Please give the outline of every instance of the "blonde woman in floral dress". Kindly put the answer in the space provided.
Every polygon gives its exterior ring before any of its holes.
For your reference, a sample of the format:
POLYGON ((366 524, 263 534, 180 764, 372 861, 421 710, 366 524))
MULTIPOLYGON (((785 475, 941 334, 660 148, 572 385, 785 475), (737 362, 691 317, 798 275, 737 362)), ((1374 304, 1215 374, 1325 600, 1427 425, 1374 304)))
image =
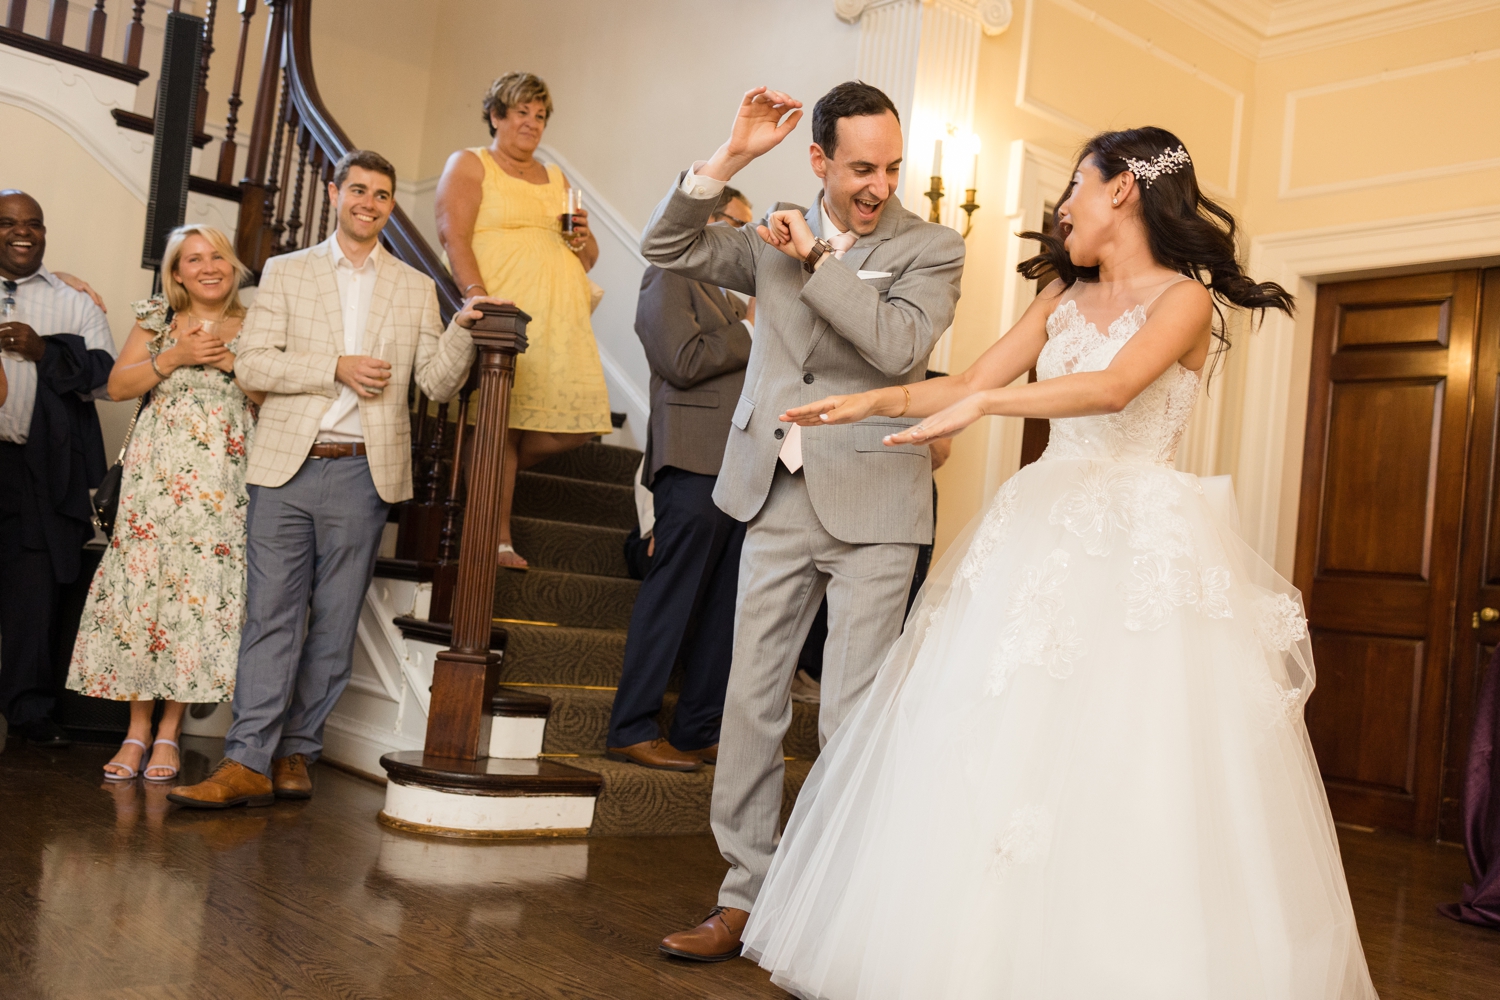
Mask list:
POLYGON ((246 458, 253 428, 252 406, 264 397, 243 391, 235 380, 233 347, 245 312, 237 293, 245 271, 222 232, 206 225, 179 227, 169 238, 162 264, 166 294, 134 304, 137 321, 112 371, 107 389, 114 400, 133 399, 149 391, 151 399, 140 414, 125 457, 114 537, 90 587, 66 686, 89 696, 131 702, 130 730, 119 752, 104 768, 107 779, 172 780, 179 771, 178 739, 187 704, 229 701, 233 693, 245 592, 246 458), (167 703, 152 743, 151 716, 157 699, 167 703))

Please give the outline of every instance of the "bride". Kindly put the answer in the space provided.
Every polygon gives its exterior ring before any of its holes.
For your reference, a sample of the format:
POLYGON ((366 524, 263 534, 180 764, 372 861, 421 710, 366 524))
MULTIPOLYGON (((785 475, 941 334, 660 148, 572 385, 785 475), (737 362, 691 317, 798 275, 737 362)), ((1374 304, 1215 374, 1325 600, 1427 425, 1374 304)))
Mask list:
POLYGON ((804 998, 1014 998, 1024 1000, 1358 1000, 1375 997, 1358 939, 1329 808, 1301 715, 1314 678, 1300 596, 1237 536, 1231 500, 1172 467, 1216 338, 1225 345, 1220 304, 1291 312, 1292 297, 1277 284, 1254 284, 1236 264, 1234 219, 1200 192, 1188 152, 1169 131, 1146 128, 1098 135, 1087 144, 1055 217, 1055 235, 1026 234, 1043 245, 1022 274, 1059 274, 1010 331, 961 375, 820 401, 782 416, 807 427, 906 413, 923 419, 888 445, 952 436, 985 414, 1051 418, 1051 441, 1042 459, 1015 474, 931 576, 868 696, 829 742, 800 796, 743 936, 744 952, 773 973, 773 981, 804 998), (1011 385, 1035 365, 1039 382, 1011 385))

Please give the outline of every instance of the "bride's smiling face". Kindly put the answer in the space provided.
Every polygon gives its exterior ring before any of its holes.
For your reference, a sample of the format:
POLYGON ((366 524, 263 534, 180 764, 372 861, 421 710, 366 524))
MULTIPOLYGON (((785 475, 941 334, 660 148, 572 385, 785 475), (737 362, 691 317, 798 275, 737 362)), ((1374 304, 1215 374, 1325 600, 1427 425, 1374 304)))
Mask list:
POLYGON ((1101 250, 1109 241, 1123 216, 1111 199, 1120 198, 1121 208, 1125 204, 1123 175, 1106 182, 1091 155, 1080 163, 1067 198, 1057 209, 1059 231, 1072 263, 1080 267, 1098 266, 1101 250))

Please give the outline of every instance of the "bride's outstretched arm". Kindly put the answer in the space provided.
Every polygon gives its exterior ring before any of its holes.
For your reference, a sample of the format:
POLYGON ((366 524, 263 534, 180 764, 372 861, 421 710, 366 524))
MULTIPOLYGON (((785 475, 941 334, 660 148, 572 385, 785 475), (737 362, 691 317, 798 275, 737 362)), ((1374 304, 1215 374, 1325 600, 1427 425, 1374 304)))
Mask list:
POLYGON ((924 417, 938 412, 982 390, 1008 385, 1033 367, 1047 338, 1045 324, 1063 289, 1061 281, 1055 281, 1038 295, 1012 329, 989 348, 965 372, 901 386, 887 387, 856 394, 827 397, 814 403, 788 410, 780 419, 808 426, 856 422, 870 416, 901 416, 924 417))
POLYGON ((1198 282, 1183 282, 1167 291, 1144 327, 1122 347, 1106 369, 1061 376, 1024 385, 1006 385, 977 392, 924 419, 908 431, 885 437, 886 445, 918 443, 954 435, 985 414, 1056 419, 1119 412, 1172 365, 1181 361, 1206 359, 1212 311, 1210 293, 1198 282))

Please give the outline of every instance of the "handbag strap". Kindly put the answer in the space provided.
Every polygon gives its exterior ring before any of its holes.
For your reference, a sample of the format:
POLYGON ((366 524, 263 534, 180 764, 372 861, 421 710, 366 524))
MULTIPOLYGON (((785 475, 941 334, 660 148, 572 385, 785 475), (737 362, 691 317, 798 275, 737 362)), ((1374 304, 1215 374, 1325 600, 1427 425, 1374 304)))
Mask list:
POLYGON ((126 453, 139 417, 142 410, 149 401, 151 396, 150 391, 146 391, 140 398, 127 428, 117 460, 116 464, 122 463, 126 453))

